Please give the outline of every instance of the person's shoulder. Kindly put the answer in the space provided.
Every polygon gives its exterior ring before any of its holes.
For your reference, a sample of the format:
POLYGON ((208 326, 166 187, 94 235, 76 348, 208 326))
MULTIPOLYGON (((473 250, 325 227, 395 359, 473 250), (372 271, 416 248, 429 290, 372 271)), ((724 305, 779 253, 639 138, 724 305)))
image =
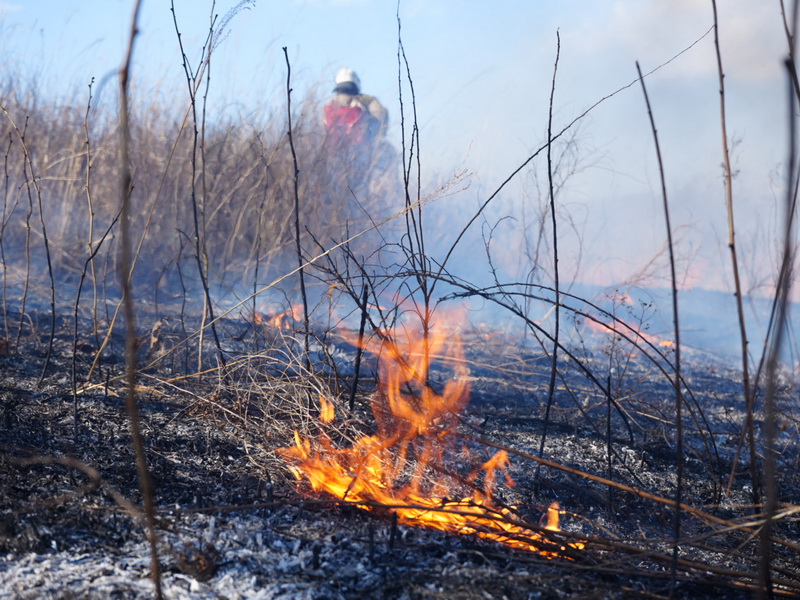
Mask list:
POLYGON ((377 98, 373 96, 365 94, 359 94, 357 97, 360 102, 366 105, 368 105, 373 102, 377 102, 377 98))

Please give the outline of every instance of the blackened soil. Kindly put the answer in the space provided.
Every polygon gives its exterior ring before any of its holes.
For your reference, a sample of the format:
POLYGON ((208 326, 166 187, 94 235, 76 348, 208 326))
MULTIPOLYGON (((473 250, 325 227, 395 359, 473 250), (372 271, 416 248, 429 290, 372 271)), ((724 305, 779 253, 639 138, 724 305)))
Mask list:
MULTIPOLYGON (((272 462, 253 459, 254 448, 266 454, 281 442, 248 436, 217 413, 200 410, 199 398, 220 398, 220 382, 213 379, 164 383, 174 372, 153 371, 140 378, 138 405, 158 512, 159 548, 168 598, 543 598, 656 598, 670 595, 669 557, 674 514, 668 505, 513 455, 515 487, 502 489, 499 498, 536 523, 552 500, 561 502, 563 529, 590 541, 576 560, 551 560, 474 539, 394 526, 388 517, 330 503, 313 503, 299 495, 291 478, 272 462)), ((62 598, 151 597, 142 519, 128 514, 124 502, 142 503, 125 402, 119 355, 110 352, 101 363, 97 386, 72 396, 72 341, 65 332, 56 344, 46 379, 37 385, 46 350, 40 340, 29 339, 0 360, 3 382, 0 392, 0 581, 0 598, 62 598)), ((479 358, 472 370, 473 399, 461 422, 466 443, 489 456, 493 452, 474 440, 484 439, 538 457, 545 430, 544 458, 665 498, 674 498, 676 486, 675 430, 670 387, 659 382, 646 363, 628 361, 624 375, 614 370, 613 402, 567 368, 549 407, 546 365, 540 356, 517 354, 513 371, 485 368, 499 356, 490 349, 473 349, 479 358)), ((687 417, 683 501, 725 520, 748 515, 749 491, 744 461, 727 500, 721 497, 737 446, 740 409, 736 373, 702 361, 688 378, 696 385, 696 407, 709 422, 697 425, 687 417)), ((674 598, 748 598, 757 568, 757 545, 747 531, 710 535, 714 528, 701 519, 683 515, 683 536, 695 539, 683 547, 674 598)), ((785 502, 798 503, 797 438, 786 425, 778 481, 785 502)), ((786 545, 774 545, 775 579, 798 586, 798 558, 786 545)), ((797 520, 788 517, 775 525, 776 537, 797 543, 800 536, 797 520)), ((228 384, 224 395, 232 412, 248 405, 228 384)), ((77 372, 87 373, 93 345, 78 357, 77 372)), ((356 415, 362 424, 370 419, 363 396, 358 398, 356 415)), ((795 414, 786 408, 780 422, 791 424, 795 414)))

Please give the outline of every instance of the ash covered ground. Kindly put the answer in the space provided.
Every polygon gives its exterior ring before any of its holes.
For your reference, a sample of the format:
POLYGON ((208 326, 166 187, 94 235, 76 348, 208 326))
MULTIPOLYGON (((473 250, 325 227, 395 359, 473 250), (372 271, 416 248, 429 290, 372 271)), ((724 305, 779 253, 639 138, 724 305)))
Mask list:
MULTIPOLYGON (((509 598, 653 598, 669 596, 673 511, 668 505, 512 454, 514 486, 502 488, 497 497, 530 522, 539 522, 551 501, 560 502, 565 535, 586 539, 586 548, 570 558, 550 559, 480 539, 397 525, 386 511, 370 512, 309 494, 289 474, 274 449, 292 444, 292 431, 311 417, 284 403, 301 388, 251 379, 245 387, 235 375, 249 371, 247 361, 226 381, 213 374, 199 381, 183 378, 181 360, 175 353, 140 375, 139 405, 158 510, 159 550, 166 598, 509 598)), ((51 364, 41 387, 36 384, 46 355, 45 339, 25 336, 17 352, 2 357, 0 491, 0 598, 152 598, 149 551, 141 520, 125 512, 120 499, 142 504, 125 408, 120 338, 112 340, 91 387, 72 398, 72 324, 61 322, 51 364)), ((579 360, 608 385, 613 403, 570 361, 560 365, 548 419, 543 458, 664 498, 674 497, 676 482, 674 391, 653 362, 609 345, 583 350, 579 360)), ((739 372, 712 356, 686 349, 685 387, 693 392, 685 418, 684 502, 734 528, 684 513, 676 598, 747 598, 757 570, 757 539, 746 525, 753 513, 745 452, 729 495, 723 493, 739 444, 744 409, 739 372)), ((547 413, 550 361, 541 351, 512 337, 477 331, 463 334, 472 396, 458 426, 465 439, 482 440, 538 456, 547 413)), ((334 336, 313 344, 314 358, 329 365, 326 378, 343 419, 369 431, 372 422, 367 399, 374 387, 374 365, 366 359, 353 414, 347 411, 347 387, 355 354, 350 344, 334 336)), ((800 502, 796 391, 787 378, 779 404, 778 485, 785 507, 800 502)), ((789 597, 800 593, 798 554, 800 524, 791 513, 775 523, 773 576, 789 597)), ((263 328, 263 337, 253 347, 250 327, 231 320, 221 327, 223 348, 232 356, 284 356, 294 341, 263 328)), ((78 343, 78 371, 85 373, 94 356, 93 344, 78 343)), ((432 386, 443 386, 451 373, 433 370, 432 386)), ((293 380, 292 370, 273 373, 276 381, 293 380)), ((142 355, 163 351, 144 340, 142 355)), ((473 441, 479 454, 495 451, 473 441)), ((156 346, 171 345, 164 336, 156 346)))

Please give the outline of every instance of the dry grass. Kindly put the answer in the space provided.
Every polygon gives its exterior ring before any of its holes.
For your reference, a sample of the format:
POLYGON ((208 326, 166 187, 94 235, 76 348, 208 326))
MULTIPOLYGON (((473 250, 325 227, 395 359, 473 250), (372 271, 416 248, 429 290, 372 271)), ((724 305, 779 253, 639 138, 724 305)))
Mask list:
MULTIPOLYGON (((18 283, 27 276, 42 283, 40 265, 44 264, 41 227, 37 227, 37 209, 29 216, 28 186, 33 177, 39 185, 56 278, 62 300, 70 300, 84 264, 118 214, 116 193, 118 144, 114 116, 83 108, 77 100, 70 106, 47 106, 34 96, 22 98, 10 94, 0 98, 7 115, 0 126, 5 143, 3 244, 5 276, 18 283), (26 180, 20 140, 14 134, 12 117, 22 134, 35 171, 26 180), (28 244, 32 265, 30 273, 20 271, 28 244)), ((252 288, 256 277, 261 284, 297 265, 292 252, 293 167, 287 141, 285 116, 269 115, 260 122, 223 122, 207 126, 204 150, 196 167, 199 174, 197 194, 201 211, 212 286, 235 289, 239 293, 252 288)), ((142 298, 181 296, 193 287, 194 224, 190 199, 192 175, 192 135, 185 107, 132 103, 131 164, 134 182, 131 197, 131 236, 139 250, 133 285, 142 298)), ((305 247, 314 252, 313 236, 327 244, 344 239, 346 231, 357 232, 401 207, 397 183, 363 186, 341 162, 333 160, 320 127, 318 104, 313 98, 297 109, 294 126, 300 172, 301 216, 305 247)), ((116 227, 93 258, 102 295, 116 296, 116 227)), ((354 251, 368 255, 375 249, 362 245, 354 251)))

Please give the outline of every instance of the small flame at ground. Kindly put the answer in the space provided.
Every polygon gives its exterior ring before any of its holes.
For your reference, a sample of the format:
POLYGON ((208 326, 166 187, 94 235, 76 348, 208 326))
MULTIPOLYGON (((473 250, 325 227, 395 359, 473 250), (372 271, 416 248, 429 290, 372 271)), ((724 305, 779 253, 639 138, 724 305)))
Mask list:
POLYGON ((322 395, 319 396, 320 404, 320 421, 323 423, 330 423, 334 420, 335 414, 335 408, 333 403, 329 401, 322 395))
MULTIPOLYGON (((291 471, 299 481, 307 481, 313 491, 326 493, 369 510, 381 509, 394 513, 401 523, 490 539, 512 547, 536 552, 549 558, 563 555, 567 548, 548 540, 543 533, 524 526, 511 510, 495 501, 494 490, 500 477, 507 486, 515 485, 509 473, 511 463, 505 450, 498 452, 465 475, 459 475, 454 465, 475 464, 471 452, 463 442, 459 445, 456 430, 460 413, 468 399, 465 366, 458 337, 429 331, 427 336, 404 332, 402 342, 386 334, 375 346, 367 349, 379 355, 380 390, 372 396, 371 406, 377 425, 377 434, 358 438, 350 447, 337 448, 326 434, 305 438, 295 431, 295 446, 278 450, 290 464, 291 471), (439 394, 429 383, 431 359, 445 360, 454 367, 455 377, 447 381, 439 394)), ((554 502, 547 510, 545 530, 559 531, 559 506, 554 502)), ((320 396, 320 422, 329 424, 334 418, 334 404, 320 396)), ((582 542, 567 544, 574 549, 583 548, 582 542)))
POLYGON ((265 323, 270 326, 279 329, 287 330, 291 329, 293 323, 299 323, 303 318, 303 307, 299 304, 295 304, 283 312, 264 315, 258 312, 254 313, 254 321, 255 325, 259 326, 265 323))
MULTIPOLYGON (((640 339, 653 345, 663 348, 670 349, 674 348, 675 344, 672 340, 661 338, 653 334, 646 333, 636 326, 619 319, 612 323, 606 324, 592 320, 587 318, 583 321, 588 329, 597 333, 608 334, 614 336, 620 334, 624 334, 635 341, 640 339)), ((630 356, 637 356, 637 352, 633 352, 630 356)))

